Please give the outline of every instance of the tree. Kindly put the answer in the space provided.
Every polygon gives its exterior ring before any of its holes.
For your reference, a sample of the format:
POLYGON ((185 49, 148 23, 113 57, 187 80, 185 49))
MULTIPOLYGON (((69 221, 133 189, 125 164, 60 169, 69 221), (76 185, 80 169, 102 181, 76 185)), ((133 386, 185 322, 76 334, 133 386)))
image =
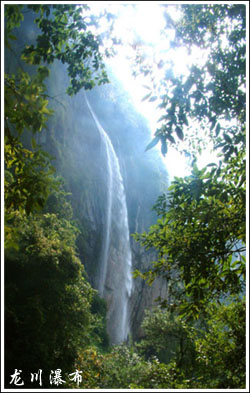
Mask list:
MULTIPOLYGON (((136 345, 141 355, 156 355, 164 364, 165 370, 175 372, 175 383, 186 389, 228 389, 245 388, 246 382, 245 376, 246 360, 246 352, 245 348, 246 332, 245 298, 239 297, 229 297, 226 304, 210 303, 206 308, 206 317, 195 323, 187 323, 185 319, 171 312, 159 308, 151 312, 147 312, 142 325, 145 335, 142 340, 136 345)), ((160 373, 154 377, 156 383, 161 380, 160 373)))
POLYGON ((196 373, 199 377, 201 386, 209 388, 226 389, 244 389, 246 386, 246 309, 245 298, 236 298, 228 299, 228 303, 223 305, 211 304, 208 307, 208 315, 207 328, 198 338, 197 334, 195 338, 196 356, 197 360, 196 369, 196 373))
POLYGON ((237 294, 244 291, 245 283, 245 204, 245 189, 238 186, 238 180, 233 171, 228 172, 228 165, 222 173, 222 181, 204 169, 199 171, 195 166, 192 175, 183 179, 176 179, 170 187, 169 193, 159 199, 156 210, 161 217, 156 225, 152 226, 148 233, 135 236, 146 248, 154 247, 158 250, 159 259, 153 265, 152 269, 142 276, 148 280, 152 280, 163 273, 174 288, 169 287, 170 295, 173 295, 173 291, 181 279, 183 283, 183 289, 176 300, 182 312, 197 316, 211 299, 221 299, 229 294, 237 294))
POLYGON ((176 368, 180 369, 183 371, 192 368, 194 360, 194 344, 190 338, 190 336, 187 332, 193 330, 191 326, 186 325, 184 321, 175 314, 158 307, 151 311, 146 310, 144 319, 141 326, 144 333, 142 338, 136 345, 138 351, 148 359, 155 357, 161 362, 167 364, 173 361, 176 363, 176 368))
POLYGON ((84 370, 84 379, 79 387, 83 389, 91 389, 95 388, 110 389, 143 389, 147 388, 151 389, 168 388, 180 388, 184 387, 181 378, 182 372, 176 368, 176 364, 173 362, 167 365, 159 362, 156 358, 147 361, 136 352, 135 348, 123 345, 114 346, 110 352, 102 355, 93 348, 88 349, 81 353, 78 359, 77 364, 78 369, 84 370))
MULTIPOLYGON (((53 175, 55 171, 51 164, 52 157, 41 149, 37 142, 37 134, 45 130, 49 118, 53 113, 49 108, 49 98, 45 82, 50 73, 49 66, 56 60, 66 64, 69 77, 68 95, 76 94, 81 88, 90 89, 96 84, 108 82, 97 38, 90 32, 82 14, 87 7, 80 7, 73 5, 17 5, 7 4, 5 8, 5 54, 7 59, 17 59, 18 67, 5 67, 5 184, 5 382, 7 386, 15 369, 23 370, 23 375, 26 380, 25 386, 31 387, 29 374, 42 368, 45 375, 53 369, 61 368, 66 372, 71 372, 79 352, 93 341, 93 329, 102 329, 97 312, 94 317, 91 313, 91 304, 94 291, 86 279, 83 266, 78 258, 75 244, 78 231, 71 221, 71 209, 60 187, 61 182, 53 175), (27 44, 22 52, 18 49, 21 33, 26 19, 37 27, 36 39, 30 42, 27 36, 27 44)), ((44 381, 45 387, 50 387, 48 378, 44 381)))
POLYGON ((54 369, 62 368, 66 373, 71 371, 79 350, 87 346, 91 341, 91 332, 95 325, 95 320, 91 312, 91 301, 94 291, 84 276, 84 268, 76 254, 75 241, 77 230, 68 220, 58 217, 52 213, 27 215, 16 212, 12 219, 18 233, 18 249, 8 248, 5 253, 5 376, 7 385, 15 368, 23 370, 23 376, 27 378, 25 384, 30 383, 30 373, 42 368, 44 375, 54 369))
MULTIPOLYGON (((218 143, 216 138, 221 137, 221 142, 227 146, 224 152, 228 157, 237 153, 237 146, 240 142, 244 142, 244 135, 246 111, 245 92, 246 58, 246 10, 243 4, 220 5, 214 4, 210 5, 180 5, 181 16, 178 22, 174 22, 168 11, 168 6, 165 6, 166 28, 166 40, 169 28, 175 31, 175 37, 170 43, 170 47, 177 49, 185 46, 190 56, 191 63, 187 75, 177 75, 170 60, 169 61, 159 60, 165 72, 165 77, 157 81, 156 75, 146 66, 146 74, 154 83, 154 89, 144 98, 151 101, 153 96, 161 101, 159 106, 162 110, 162 116, 159 120, 161 126, 156 130, 154 139, 150 144, 149 148, 159 142, 162 142, 162 153, 166 155, 168 144, 179 146, 183 150, 183 139, 187 141, 186 153, 196 155, 199 150, 197 144, 203 145, 203 139, 206 134, 214 141, 214 147, 218 143), (200 54, 199 60, 195 61, 191 58, 198 49, 200 54), (231 119, 237 122, 236 126, 232 127, 231 119), (237 139, 232 141, 232 135, 237 139)), ((142 55, 137 57, 139 72, 144 72, 143 51, 142 55)))
MULTIPOLYGON (((161 96, 162 101, 161 106, 165 112, 161 120, 164 124, 156 131, 155 138, 147 148, 161 140, 163 155, 167 152, 167 143, 175 144, 174 131, 181 142, 186 137, 194 158, 199 152, 201 139, 207 134, 220 154, 220 161, 218 165, 212 163, 206 168, 199 170, 194 159, 192 176, 183 178, 175 178, 167 194, 160 197, 155 207, 160 219, 147 233, 134 236, 143 246, 156 248, 160 254, 150 270, 142 276, 150 282, 160 275, 164 275, 172 284, 179 281, 183 282, 183 287, 176 300, 181 312, 196 318, 212 298, 220 299, 230 294, 238 294, 244 291, 245 273, 245 213, 246 209, 245 129, 245 7, 241 5, 186 5, 181 7, 183 16, 176 25, 169 17, 167 22, 176 28, 176 38, 172 45, 187 45, 191 53, 195 45, 207 59, 204 65, 197 64, 190 66, 189 75, 185 77, 175 77, 169 72, 160 87, 167 89, 168 93, 161 96), (197 138, 192 136, 194 128, 198 133, 197 138)), ((185 145, 180 145, 185 152, 185 145)))
MULTIPOLYGON (((76 94, 81 88, 90 89, 96 85, 108 82, 107 75, 104 68, 103 58, 99 49, 99 40, 88 29, 88 24, 84 17, 84 12, 89 8, 85 5, 81 6, 69 5, 47 5, 37 4, 35 5, 26 5, 28 11, 34 11, 37 15, 34 21, 41 33, 37 35, 35 43, 27 44, 22 53, 22 60, 31 65, 38 65, 42 63, 52 64, 56 59, 67 65, 67 69, 70 80, 68 91, 70 95, 76 94)), ((20 26, 20 22, 24 20, 23 5, 6 5, 5 10, 6 23, 5 38, 7 47, 11 48, 10 40, 15 40, 16 38, 13 34, 13 29, 20 26)))
POLYGON ((148 148, 152 148, 157 142, 162 142, 162 153, 167 155, 167 146, 171 144, 177 147, 180 151, 193 157, 192 175, 182 178, 175 178, 165 195, 160 196, 154 208, 159 216, 157 224, 151 227, 148 232, 134 236, 146 248, 154 247, 158 252, 158 258, 146 273, 135 272, 151 283, 157 276, 164 276, 168 280, 169 301, 163 300, 162 305, 172 312, 177 312, 183 321, 191 321, 196 318, 206 326, 202 329, 192 329, 192 337, 188 335, 195 346, 195 369, 192 378, 185 381, 185 387, 196 388, 245 388, 245 305, 242 297, 245 291, 246 209, 246 167, 245 118, 246 114, 245 97, 245 7, 241 5, 183 5, 180 21, 175 23, 166 12, 167 24, 177 29, 173 46, 187 45, 191 54, 194 47, 198 47, 205 59, 204 63, 191 65, 187 76, 176 76, 169 70, 158 91, 168 91, 162 94, 160 106, 164 112, 160 120, 161 124, 148 148), (219 164, 211 163, 206 168, 198 169, 196 162, 197 155, 202 151, 203 139, 211 141, 220 158, 219 164), (235 357, 236 363, 230 362, 235 357), (229 301, 230 294, 234 300, 229 301))
MULTIPOLYGON (((102 57, 99 50, 99 43, 96 37, 88 30, 88 26, 84 19, 83 14, 87 6, 80 7, 73 5, 29 5, 25 6, 8 4, 5 8, 5 41, 6 57, 19 58, 18 69, 6 71, 4 83, 5 87, 5 111, 4 115, 5 123, 5 192, 6 236, 8 241, 9 233, 15 230, 10 224, 13 212, 17 210, 28 213, 41 210, 44 205, 49 194, 59 186, 53 177, 54 170, 51 164, 52 157, 42 150, 36 141, 36 135, 45 129, 47 121, 53 112, 48 108, 49 97, 46 91, 45 79, 49 76, 49 65, 57 60, 67 65, 69 80, 68 94, 72 95, 77 93, 81 88, 90 89, 96 84, 102 84, 108 81, 102 57), (21 54, 14 45, 20 29, 20 25, 30 12, 34 13, 32 18, 38 29, 36 40, 27 44, 21 54), (23 141, 26 134, 26 141, 25 146, 23 141)), ((6 247, 10 246, 6 241, 6 247)))

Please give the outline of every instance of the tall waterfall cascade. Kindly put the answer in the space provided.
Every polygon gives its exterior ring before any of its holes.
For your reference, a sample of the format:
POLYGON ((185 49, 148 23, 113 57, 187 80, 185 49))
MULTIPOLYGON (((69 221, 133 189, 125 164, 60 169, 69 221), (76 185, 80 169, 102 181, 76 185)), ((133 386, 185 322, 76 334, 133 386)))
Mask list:
POLYGON ((132 276, 131 272, 132 266, 132 256, 129 236, 128 215, 125 191, 118 158, 111 141, 108 135, 103 128, 97 118, 86 96, 85 96, 88 108, 99 131, 107 162, 103 165, 106 169, 106 197, 105 222, 102 245, 97 288, 101 297, 105 298, 108 304, 107 321, 107 329, 112 344, 117 344, 126 340, 130 331, 129 322, 129 301, 132 291, 132 276))

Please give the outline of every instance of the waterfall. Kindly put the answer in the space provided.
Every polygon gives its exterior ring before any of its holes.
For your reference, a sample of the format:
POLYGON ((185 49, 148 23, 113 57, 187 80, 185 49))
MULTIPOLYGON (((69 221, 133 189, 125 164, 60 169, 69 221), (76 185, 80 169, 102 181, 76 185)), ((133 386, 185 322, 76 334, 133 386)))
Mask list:
POLYGON ((99 131, 105 151, 106 157, 106 162, 104 165, 107 171, 107 186, 105 228, 103 235, 98 287, 99 294, 107 300, 108 307, 107 320, 107 328, 111 341, 115 344, 123 342, 127 339, 129 332, 129 312, 128 307, 132 289, 132 277, 131 273, 132 259, 129 235, 128 216, 125 191, 118 158, 111 141, 109 137, 99 122, 85 95, 87 104, 96 125, 99 131))

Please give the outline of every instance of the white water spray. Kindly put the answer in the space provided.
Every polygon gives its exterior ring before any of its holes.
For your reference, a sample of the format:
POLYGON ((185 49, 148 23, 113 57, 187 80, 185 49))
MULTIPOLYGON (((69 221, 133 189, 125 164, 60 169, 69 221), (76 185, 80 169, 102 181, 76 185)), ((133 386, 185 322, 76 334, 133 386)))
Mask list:
POLYGON ((107 179, 106 223, 101 255, 100 270, 98 288, 100 296, 104 297, 108 302, 107 326, 112 342, 116 344, 126 340, 129 333, 129 315, 128 305, 132 290, 132 279, 131 270, 132 260, 129 236, 128 217, 126 199, 122 175, 120 169, 119 161, 109 137, 99 122, 86 97, 87 105, 98 129, 105 149, 106 157, 107 179), (111 238, 115 235, 115 240, 111 238), (110 281, 112 276, 112 283, 110 281))

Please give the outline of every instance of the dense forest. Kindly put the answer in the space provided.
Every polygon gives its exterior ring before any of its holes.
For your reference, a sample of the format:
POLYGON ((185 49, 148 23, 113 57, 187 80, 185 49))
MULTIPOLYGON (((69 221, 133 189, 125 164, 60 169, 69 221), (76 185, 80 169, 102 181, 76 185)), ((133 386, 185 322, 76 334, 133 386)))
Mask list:
MULTIPOLYGON (((141 280, 147 287, 161 280, 167 283, 167 292, 158 298, 156 305, 145 310, 141 325, 122 335, 123 339, 112 340, 107 323, 111 318, 108 303, 91 277, 98 268, 93 255, 91 264, 86 262, 88 245, 95 240, 93 248, 104 239, 97 232, 93 235, 89 222, 81 220, 77 198, 69 184, 78 185, 80 181, 76 169, 79 165, 67 146, 73 145, 73 127, 60 133, 60 121, 66 124, 70 106, 76 105, 74 100, 85 91, 91 95, 112 83, 105 59, 116 56, 124 42, 116 37, 114 26, 116 16, 107 7, 100 16, 91 15, 88 5, 51 4, 4 4, 4 21, 5 70, 4 75, 4 210, 5 224, 4 247, 4 388, 56 389, 246 389, 246 87, 246 4, 186 4, 175 6, 180 16, 176 20, 167 4, 162 4, 161 9, 165 19, 165 30, 161 32, 167 42, 170 29, 174 32, 169 43, 173 50, 185 47, 192 56, 194 49, 203 61, 194 61, 183 75, 176 74, 171 61, 158 54, 158 60, 145 56, 147 47, 140 40, 132 46, 131 66, 135 80, 144 76, 147 93, 141 100, 157 106, 161 113, 154 135, 137 141, 150 168, 158 160, 145 155, 160 146, 159 155, 166 156, 170 147, 189 158, 192 171, 189 176, 175 177, 168 188, 162 193, 142 215, 155 217, 153 224, 140 233, 137 226, 126 222, 123 226, 140 249, 154 251, 148 269, 133 269, 133 280, 141 280), (210 142, 219 160, 201 168, 197 165, 197 159, 210 142), (28 23, 34 26, 25 37, 25 46, 21 40, 28 23), (60 66, 64 69, 65 81, 58 86, 60 66), (97 31, 104 19, 105 30, 99 35, 97 31), (155 69, 162 70, 160 79, 155 69), (107 36, 112 45, 107 47, 107 36)), ((81 206, 90 205, 91 174, 99 172, 99 188, 106 181, 99 163, 89 165, 86 159, 80 169, 86 186, 81 195, 81 206)), ((117 149, 127 156, 134 174, 142 156, 132 139, 127 139, 126 134, 117 149), (132 151, 136 159, 130 157, 127 151, 132 151)), ((134 196, 136 185, 130 180, 124 186, 119 179, 115 193, 130 192, 134 196)), ((96 119, 97 128, 110 155, 107 159, 116 160, 109 140, 96 119)), ((164 170, 146 180, 150 189, 165 176, 164 170)), ((125 216, 136 215, 131 196, 125 216)), ((120 179, 124 164, 119 169, 117 160, 114 176, 120 179)), ((147 167, 143 166, 133 178, 139 181, 147 167)), ((128 281, 123 293, 129 298, 132 284, 128 281)), ((139 191, 145 199, 148 192, 143 182, 139 191)), ((93 133, 91 143, 98 150, 98 137, 93 133)), ((100 100, 100 111, 107 112, 105 101, 100 100)), ((83 132, 81 143, 86 143, 90 135, 83 132)), ((131 264, 129 254, 127 258, 127 272, 131 264)), ((137 128, 142 128, 143 121, 138 119, 137 128)), ((100 149, 100 161, 105 155, 100 149)), ((114 295, 119 298, 119 286, 114 295)), ((108 234, 104 243, 111 242, 108 234)), ((112 247, 119 241, 114 237, 112 247)), ((129 240, 120 247, 128 247, 129 240)))

